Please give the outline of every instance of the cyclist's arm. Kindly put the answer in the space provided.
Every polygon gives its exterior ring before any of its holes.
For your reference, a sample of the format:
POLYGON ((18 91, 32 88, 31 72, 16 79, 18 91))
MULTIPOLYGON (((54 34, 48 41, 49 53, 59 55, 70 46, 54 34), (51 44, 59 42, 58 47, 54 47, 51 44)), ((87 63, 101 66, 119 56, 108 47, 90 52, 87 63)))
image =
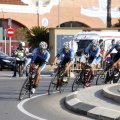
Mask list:
POLYGON ((50 64, 52 65, 56 63, 58 58, 63 54, 63 49, 60 49, 59 53, 57 55, 54 59, 52 63, 50 64))
POLYGON ((104 61, 107 57, 112 51, 116 46, 117 45, 113 45, 113 47, 106 52, 104 59, 104 61))
POLYGON ((83 62, 84 58, 88 55, 91 45, 89 45, 86 49, 84 53, 82 55, 80 59, 80 62, 83 62))
POLYGON ((99 46, 96 54, 91 64, 90 63, 91 68, 96 62, 97 57, 100 55, 100 48, 99 46))
POLYGON ((58 58, 58 56, 56 56, 51 64, 52 65, 54 65, 56 62, 58 58))

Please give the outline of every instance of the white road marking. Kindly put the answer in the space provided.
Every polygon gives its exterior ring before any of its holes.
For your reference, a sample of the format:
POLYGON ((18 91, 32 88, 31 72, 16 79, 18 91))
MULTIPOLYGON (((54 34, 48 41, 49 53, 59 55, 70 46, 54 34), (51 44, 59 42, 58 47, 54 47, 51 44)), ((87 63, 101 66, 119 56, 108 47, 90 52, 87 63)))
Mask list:
POLYGON ((25 103, 30 100, 41 96, 47 95, 49 93, 44 93, 46 94, 42 94, 40 95, 34 96, 31 98, 26 99, 20 102, 17 106, 20 111, 25 114, 29 116, 30 117, 34 118, 38 120, 47 120, 45 119, 44 119, 34 115, 35 114, 30 113, 23 108, 24 103, 25 103))
MULTIPOLYGON (((46 94, 36 95, 38 96, 33 96, 32 98, 28 98, 20 102, 17 106, 20 111, 25 114, 29 116, 30 117, 34 118, 38 120, 47 120, 42 118, 41 118, 37 116, 36 116, 33 114, 27 111, 23 108, 23 106, 26 102, 30 100, 41 96, 48 95, 48 93, 44 93, 46 94)), ((55 93, 59 92, 58 90, 57 92, 53 92, 55 93)))

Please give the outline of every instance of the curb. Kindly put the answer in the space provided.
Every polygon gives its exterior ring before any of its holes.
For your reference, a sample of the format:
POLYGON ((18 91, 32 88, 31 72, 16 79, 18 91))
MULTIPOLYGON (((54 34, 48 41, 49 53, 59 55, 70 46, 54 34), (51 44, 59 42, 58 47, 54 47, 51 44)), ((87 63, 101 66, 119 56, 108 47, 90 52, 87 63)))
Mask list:
POLYGON ((103 107, 99 107, 88 104, 81 101, 77 98, 77 94, 78 92, 79 91, 75 92, 71 94, 70 94, 66 97, 65 98, 65 106, 70 110, 76 113, 83 115, 87 115, 87 116, 95 118, 101 120, 120 120, 120 111, 109 109, 103 107))
POLYGON ((117 83, 113 85, 109 85, 109 87, 104 87, 103 90, 103 94, 104 96, 114 100, 118 102, 120 102, 120 93, 119 95, 111 92, 110 90, 109 92, 109 88, 112 87, 116 86, 117 88, 118 84, 117 83))

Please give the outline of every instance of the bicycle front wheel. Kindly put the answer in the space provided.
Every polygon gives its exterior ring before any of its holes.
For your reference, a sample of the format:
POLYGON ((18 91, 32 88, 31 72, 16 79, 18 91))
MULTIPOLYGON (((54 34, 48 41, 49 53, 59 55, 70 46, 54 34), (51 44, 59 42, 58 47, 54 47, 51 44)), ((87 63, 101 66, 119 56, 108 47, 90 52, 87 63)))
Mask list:
POLYGON ((22 100, 28 91, 29 89, 29 78, 26 78, 26 79, 23 84, 19 94, 19 100, 22 100))
POLYGON ((63 82, 63 77, 60 81, 59 89, 60 93, 61 93, 65 91, 66 87, 68 84, 70 77, 65 78, 68 80, 64 81, 63 82))
POLYGON ((106 71, 102 70, 98 75, 98 76, 96 80, 96 85, 101 85, 105 84, 106 78, 106 71))
POLYGON ((57 75, 53 76, 49 85, 48 92, 49 96, 50 95, 56 90, 57 90, 58 87, 57 82, 57 76, 55 76, 57 75))
POLYGON ((77 91, 78 88, 81 84, 82 86, 82 78, 80 73, 79 75, 77 75, 73 82, 72 87, 72 92, 77 91))

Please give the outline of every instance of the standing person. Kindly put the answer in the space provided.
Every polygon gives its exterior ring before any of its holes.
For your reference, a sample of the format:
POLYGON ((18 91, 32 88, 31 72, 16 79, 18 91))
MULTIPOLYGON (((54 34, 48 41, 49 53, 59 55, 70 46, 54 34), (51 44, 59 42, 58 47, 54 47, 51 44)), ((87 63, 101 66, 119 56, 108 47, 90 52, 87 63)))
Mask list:
MULTIPOLYGON (((18 48, 13 51, 12 56, 16 58, 17 57, 21 57, 22 58, 26 56, 26 52, 24 48, 25 44, 24 42, 19 42, 19 44, 18 48), (20 53, 20 56, 17 55, 20 53)), ((16 71, 18 62, 17 59, 14 65, 14 75, 11 77, 16 77, 16 75, 17 69, 16 71)))
POLYGON ((33 55, 33 58, 28 58, 26 63, 25 66, 24 70, 29 63, 30 65, 30 63, 33 59, 34 63, 40 63, 40 65, 37 70, 37 73, 35 74, 37 74, 35 78, 35 83, 32 89, 31 88, 31 93, 34 94, 36 90, 36 89, 38 86, 39 81, 40 79, 41 71, 43 71, 43 70, 46 66, 46 61, 47 63, 50 57, 50 54, 47 50, 48 45, 47 44, 47 43, 43 41, 39 43, 39 47, 34 49, 31 54, 32 57, 33 55))
MULTIPOLYGON (((105 57, 107 53, 108 55, 109 50, 115 45, 115 39, 112 39, 111 43, 108 47, 107 52, 106 50, 105 57)), ((115 50, 114 48, 110 54, 111 60, 113 60, 114 56, 115 56, 117 52, 116 48, 115 50)))
POLYGON ((62 65, 65 65, 65 72, 67 73, 66 76, 67 77, 69 73, 70 66, 75 62, 75 54, 74 50, 70 47, 70 43, 69 42, 65 42, 63 45, 63 46, 58 53, 54 59, 54 61, 50 64, 52 65, 56 64, 57 59, 62 55, 64 55, 63 59, 60 61, 61 66, 62 65))

